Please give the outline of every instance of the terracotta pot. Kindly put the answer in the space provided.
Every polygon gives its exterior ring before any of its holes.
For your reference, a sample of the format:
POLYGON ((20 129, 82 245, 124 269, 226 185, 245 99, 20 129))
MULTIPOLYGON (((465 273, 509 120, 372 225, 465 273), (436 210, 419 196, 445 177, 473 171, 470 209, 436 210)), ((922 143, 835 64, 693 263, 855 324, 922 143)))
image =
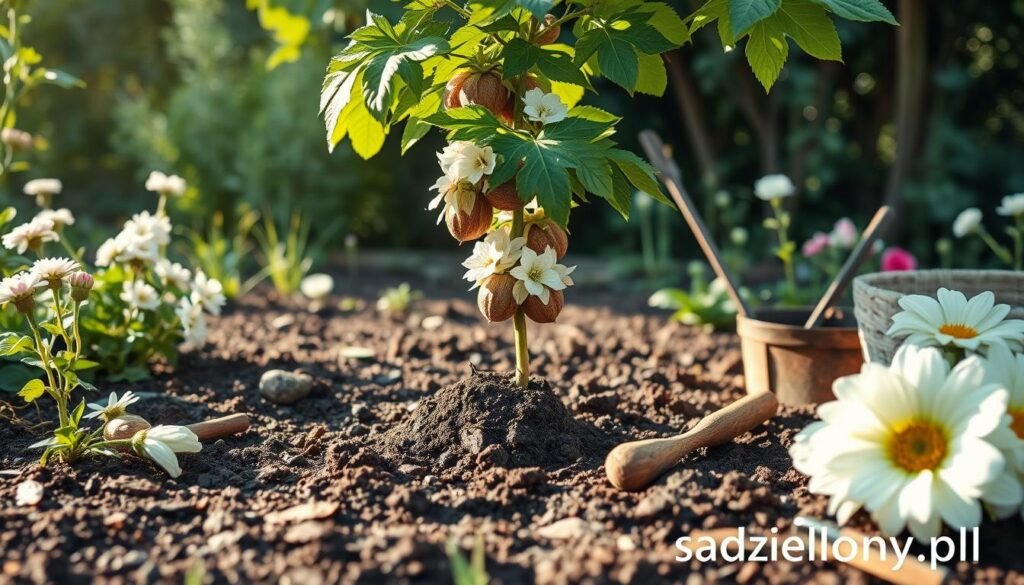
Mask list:
POLYGON ((803 324, 810 314, 811 308, 803 309, 767 309, 756 311, 753 317, 737 316, 737 331, 740 337, 746 385, 749 394, 768 391, 773 392, 781 403, 789 405, 818 404, 835 399, 832 389, 833 382, 840 377, 858 373, 863 363, 860 340, 852 310, 840 309, 834 317, 824 320, 814 329, 804 329, 803 324))

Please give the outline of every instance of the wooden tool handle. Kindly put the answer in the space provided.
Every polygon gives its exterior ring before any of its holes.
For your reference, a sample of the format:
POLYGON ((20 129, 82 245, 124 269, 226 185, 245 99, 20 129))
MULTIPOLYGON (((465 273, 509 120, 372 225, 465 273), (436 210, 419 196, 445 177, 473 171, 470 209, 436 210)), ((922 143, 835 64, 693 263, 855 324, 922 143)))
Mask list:
POLYGON ((881 236, 888 222, 894 214, 890 206, 882 206, 875 214, 862 235, 860 242, 848 258, 803 326, 807 329, 814 328, 826 311, 842 297, 854 275, 867 258, 876 239, 881 236))
POLYGON ((674 437, 636 441, 618 445, 608 454, 605 464, 606 474, 613 485, 622 490, 635 491, 646 487, 667 470, 677 464, 684 455, 699 448, 716 446, 729 441, 737 436, 754 428, 772 417, 777 409, 778 403, 773 393, 760 393, 747 396, 704 418, 690 431, 674 437))
POLYGON ((195 433, 201 442, 208 442, 245 431, 249 428, 250 424, 248 415, 243 413, 237 413, 222 417, 188 425, 186 426, 195 433))
MULTIPOLYGON (((846 563, 869 574, 884 580, 895 585, 941 585, 947 581, 948 573, 945 568, 938 568, 934 570, 928 565, 919 561, 914 555, 908 556, 903 565, 898 571, 893 569, 895 552, 888 550, 884 559, 877 546, 864 547, 865 535, 849 528, 840 530, 841 535, 853 539, 860 547, 857 551, 857 555, 846 563)), ((840 555, 847 551, 841 550, 840 555)), ((828 554, 832 553, 829 547, 828 554)))
POLYGON ((726 286, 726 290, 736 306, 737 311, 740 315, 747 316, 751 314, 752 310, 740 294, 738 286, 726 269, 722 256, 713 238, 681 182, 681 174, 674 162, 666 157, 663 143, 659 135, 652 130, 644 130, 639 135, 639 139, 648 157, 661 174, 661 178, 690 228, 713 270, 726 286))

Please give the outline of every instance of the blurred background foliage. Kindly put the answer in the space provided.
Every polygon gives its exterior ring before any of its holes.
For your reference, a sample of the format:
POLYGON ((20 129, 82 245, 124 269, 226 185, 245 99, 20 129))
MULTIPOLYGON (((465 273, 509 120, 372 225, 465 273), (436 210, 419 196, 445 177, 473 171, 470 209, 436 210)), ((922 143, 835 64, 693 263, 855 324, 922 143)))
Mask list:
MULTIPOLYGON (((400 159, 395 135, 372 161, 361 161, 346 144, 329 156, 316 106, 324 69, 348 29, 359 24, 367 7, 394 17, 399 5, 381 0, 35 0, 27 40, 52 65, 86 81, 86 89, 38 91, 23 110, 17 126, 46 138, 49 148, 35 156, 31 171, 5 176, 1 197, 27 208, 20 186, 31 177, 55 176, 66 184, 60 203, 99 225, 111 224, 140 207, 143 180, 152 168, 177 173, 189 180, 189 194, 171 213, 198 233, 246 222, 250 209, 268 210, 282 226, 298 211, 340 252, 346 234, 357 234, 366 247, 451 247, 447 237, 424 209, 438 171, 434 155, 441 139, 434 135, 400 159)), ((650 126, 672 143, 688 184, 723 243, 737 225, 750 228, 737 254, 754 261, 770 258, 768 235, 757 227, 767 211, 751 197, 755 179, 775 171, 789 175, 800 190, 793 209, 797 242, 849 215, 861 228, 880 203, 894 203, 902 212, 899 227, 887 240, 912 250, 926 267, 940 265, 934 243, 951 235, 950 223, 962 208, 978 205, 991 223, 1000 197, 1024 190, 1024 0, 961 3, 893 0, 886 3, 902 24, 901 28, 839 21, 845 63, 791 59, 771 95, 765 95, 737 51, 723 50, 714 32, 701 31, 691 44, 670 56, 670 91, 661 99, 605 91, 585 99, 625 117, 621 140, 636 151, 635 132, 650 126)), ((574 253, 601 253, 620 260, 627 270, 655 273, 666 265, 664 255, 687 259, 699 255, 681 220, 641 211, 626 225, 604 205, 577 209, 571 223, 574 253)), ((974 238, 952 248, 954 265, 994 264, 974 238)), ((685 16, 701 3, 676 0, 676 9, 685 16)), ((990 223, 991 232, 1002 234, 1002 224, 990 223)))

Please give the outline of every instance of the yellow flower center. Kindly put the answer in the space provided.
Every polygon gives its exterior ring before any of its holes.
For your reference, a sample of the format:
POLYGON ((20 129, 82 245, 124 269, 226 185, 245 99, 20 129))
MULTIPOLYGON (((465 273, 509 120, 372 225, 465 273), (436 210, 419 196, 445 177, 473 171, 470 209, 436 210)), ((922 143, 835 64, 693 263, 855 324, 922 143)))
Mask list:
POLYGON ((968 339, 976 337, 978 333, 975 328, 962 324, 944 324, 939 328, 939 332, 950 336, 957 339, 968 339))
POLYGON ((924 420, 918 420, 910 423, 895 431, 888 440, 887 450, 890 458, 895 465, 909 472, 917 472, 937 469, 944 460, 948 452, 948 439, 942 427, 930 421, 924 420))
POLYGON ((1016 434, 1019 439, 1024 439, 1024 407, 1019 409, 1011 409, 1010 414, 1012 418, 1011 428, 1016 434))

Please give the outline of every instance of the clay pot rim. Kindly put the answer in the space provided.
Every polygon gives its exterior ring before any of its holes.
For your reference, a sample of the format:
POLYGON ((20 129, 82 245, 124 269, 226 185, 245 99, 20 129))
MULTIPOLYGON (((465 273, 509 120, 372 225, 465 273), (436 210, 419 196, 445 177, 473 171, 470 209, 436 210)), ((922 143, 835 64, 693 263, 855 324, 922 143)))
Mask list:
POLYGON ((851 325, 834 325, 805 330, 802 325, 811 312, 811 308, 771 308, 756 310, 753 316, 737 315, 737 332, 741 340, 761 342, 770 345, 801 346, 813 345, 823 348, 860 351, 861 344, 852 308, 841 308, 846 317, 843 322, 851 325))

